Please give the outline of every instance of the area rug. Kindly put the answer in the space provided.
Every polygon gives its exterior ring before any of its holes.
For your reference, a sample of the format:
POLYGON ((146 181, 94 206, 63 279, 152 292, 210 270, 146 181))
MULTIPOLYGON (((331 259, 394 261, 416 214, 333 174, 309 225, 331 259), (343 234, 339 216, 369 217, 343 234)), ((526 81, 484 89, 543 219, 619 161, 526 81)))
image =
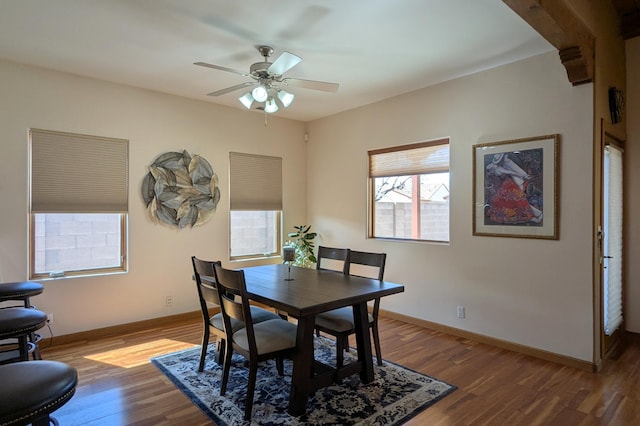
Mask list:
MULTIPOLYGON (((203 373, 197 372, 200 348, 193 348, 151 359, 154 364, 195 404, 219 426, 260 425, 401 425, 456 389, 454 386, 387 361, 380 367, 375 363, 375 380, 368 384, 361 383, 358 374, 345 378, 341 383, 318 390, 309 400, 306 414, 295 418, 287 413, 292 363, 285 359, 285 376, 278 376, 274 360, 261 363, 258 372, 251 422, 243 422, 248 372, 248 364, 242 356, 234 354, 226 395, 221 398, 219 391, 222 370, 214 360, 212 345, 203 373)), ((315 358, 330 365, 335 365, 335 343, 327 338, 321 337, 315 340, 315 358)), ((353 348, 351 353, 345 353, 345 364, 355 359, 356 354, 353 348)))

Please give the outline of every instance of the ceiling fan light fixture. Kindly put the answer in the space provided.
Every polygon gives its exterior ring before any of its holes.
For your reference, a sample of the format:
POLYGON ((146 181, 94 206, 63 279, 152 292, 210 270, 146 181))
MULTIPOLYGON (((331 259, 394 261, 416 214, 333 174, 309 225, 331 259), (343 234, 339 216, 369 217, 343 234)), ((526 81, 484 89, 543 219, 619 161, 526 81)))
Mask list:
POLYGON ((254 98, 251 93, 252 92, 248 92, 239 98, 238 98, 241 103, 248 109, 250 109, 252 104, 253 104, 254 98))
POLYGON ((285 108, 289 107, 289 106, 293 101, 295 97, 294 94, 287 92, 283 90, 279 90, 281 91, 278 91, 277 96, 280 100, 285 108))
POLYGON ((259 102, 265 102, 268 98, 268 93, 267 89, 264 85, 260 84, 253 89, 251 93, 253 97, 253 99, 259 102))
POLYGON ((195 62, 196 65, 236 74, 246 77, 250 77, 251 80, 209 93, 208 96, 219 96, 242 89, 250 88, 251 90, 237 99, 248 109, 254 108, 262 110, 266 113, 275 113, 281 108, 288 108, 294 100, 295 95, 284 90, 280 90, 280 86, 292 85, 298 87, 329 92, 337 92, 339 84, 335 83, 294 78, 285 78, 284 74, 299 63, 303 59, 288 52, 283 52, 273 62, 269 62, 269 58, 274 50, 269 46, 256 46, 258 50, 265 60, 251 64, 248 72, 233 69, 223 66, 201 62, 195 62))
POLYGON ((274 113, 278 111, 278 107, 273 96, 266 101, 264 108, 265 113, 274 113))

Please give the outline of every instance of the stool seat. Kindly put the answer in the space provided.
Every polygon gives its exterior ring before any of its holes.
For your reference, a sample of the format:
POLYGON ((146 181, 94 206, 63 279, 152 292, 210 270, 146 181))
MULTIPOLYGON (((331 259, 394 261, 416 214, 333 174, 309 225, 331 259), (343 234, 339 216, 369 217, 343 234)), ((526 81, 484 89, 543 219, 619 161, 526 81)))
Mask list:
POLYGON ((44 287, 41 283, 35 282, 27 281, 25 282, 16 282, 0 283, 0 302, 12 300, 21 300, 25 302, 25 307, 30 307, 27 305, 29 298, 43 293, 44 287))
POLYGON ((49 414, 61 407, 74 395, 78 379, 77 370, 62 362, 46 360, 26 361, 12 364, 0 365, 0 402, 0 425, 22 425, 30 423, 48 425, 50 419, 49 414))
POLYGON ((0 359, 0 363, 17 361, 18 360, 24 361, 28 360, 29 353, 37 350, 37 341, 34 337, 36 331, 45 326, 47 319, 46 313, 35 309, 18 307, 12 307, 10 308, 0 309, 0 340, 13 339, 17 339, 17 349, 15 344, 0 344, 0 353, 6 353, 18 350, 18 357, 12 356, 2 359, 0 359))
POLYGON ((31 333, 45 326, 47 320, 47 316, 44 312, 34 309, 15 307, 0 310, 0 339, 12 338, 19 337, 23 335, 31 333))

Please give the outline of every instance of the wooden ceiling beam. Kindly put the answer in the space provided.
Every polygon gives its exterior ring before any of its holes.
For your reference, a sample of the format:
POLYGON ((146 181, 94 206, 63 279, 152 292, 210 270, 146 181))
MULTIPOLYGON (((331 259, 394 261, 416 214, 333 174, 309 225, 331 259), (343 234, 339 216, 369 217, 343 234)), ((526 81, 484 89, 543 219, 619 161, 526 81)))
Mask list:
POLYGON ((640 36, 640 11, 634 11, 627 14, 621 16, 621 31, 622 35, 625 40, 635 37, 640 36))
POLYGON ((582 21, 563 1, 553 0, 503 0, 503 2, 515 12, 559 51, 560 60, 565 67, 569 81, 574 85, 586 83, 593 81, 594 71, 594 37, 582 21))

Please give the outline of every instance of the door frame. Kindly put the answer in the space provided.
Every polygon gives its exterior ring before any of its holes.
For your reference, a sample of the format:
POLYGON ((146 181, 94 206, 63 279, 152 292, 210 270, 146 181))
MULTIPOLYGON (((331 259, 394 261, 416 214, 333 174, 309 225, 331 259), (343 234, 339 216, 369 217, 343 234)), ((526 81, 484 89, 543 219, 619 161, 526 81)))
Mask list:
MULTIPOLYGON (((598 324, 600 348, 600 359, 603 360, 610 358, 615 358, 624 348, 624 320, 625 292, 624 290, 626 281, 625 278, 624 258, 622 261, 622 299, 623 321, 619 328, 610 336, 607 336, 604 329, 604 276, 603 259, 604 251, 602 235, 598 232, 597 243, 599 275, 598 274, 599 308, 598 324)), ((607 145, 614 145, 624 151, 625 138, 615 135, 612 129, 612 125, 603 119, 601 122, 601 128, 599 152, 600 164, 600 180, 599 185, 600 199, 599 230, 604 229, 604 205, 606 201, 604 198, 604 150, 607 145)), ((625 172, 626 162, 625 157, 623 154, 623 201, 625 198, 625 172)), ((625 211, 623 206, 623 228, 622 233, 624 234, 626 219, 625 211)))

